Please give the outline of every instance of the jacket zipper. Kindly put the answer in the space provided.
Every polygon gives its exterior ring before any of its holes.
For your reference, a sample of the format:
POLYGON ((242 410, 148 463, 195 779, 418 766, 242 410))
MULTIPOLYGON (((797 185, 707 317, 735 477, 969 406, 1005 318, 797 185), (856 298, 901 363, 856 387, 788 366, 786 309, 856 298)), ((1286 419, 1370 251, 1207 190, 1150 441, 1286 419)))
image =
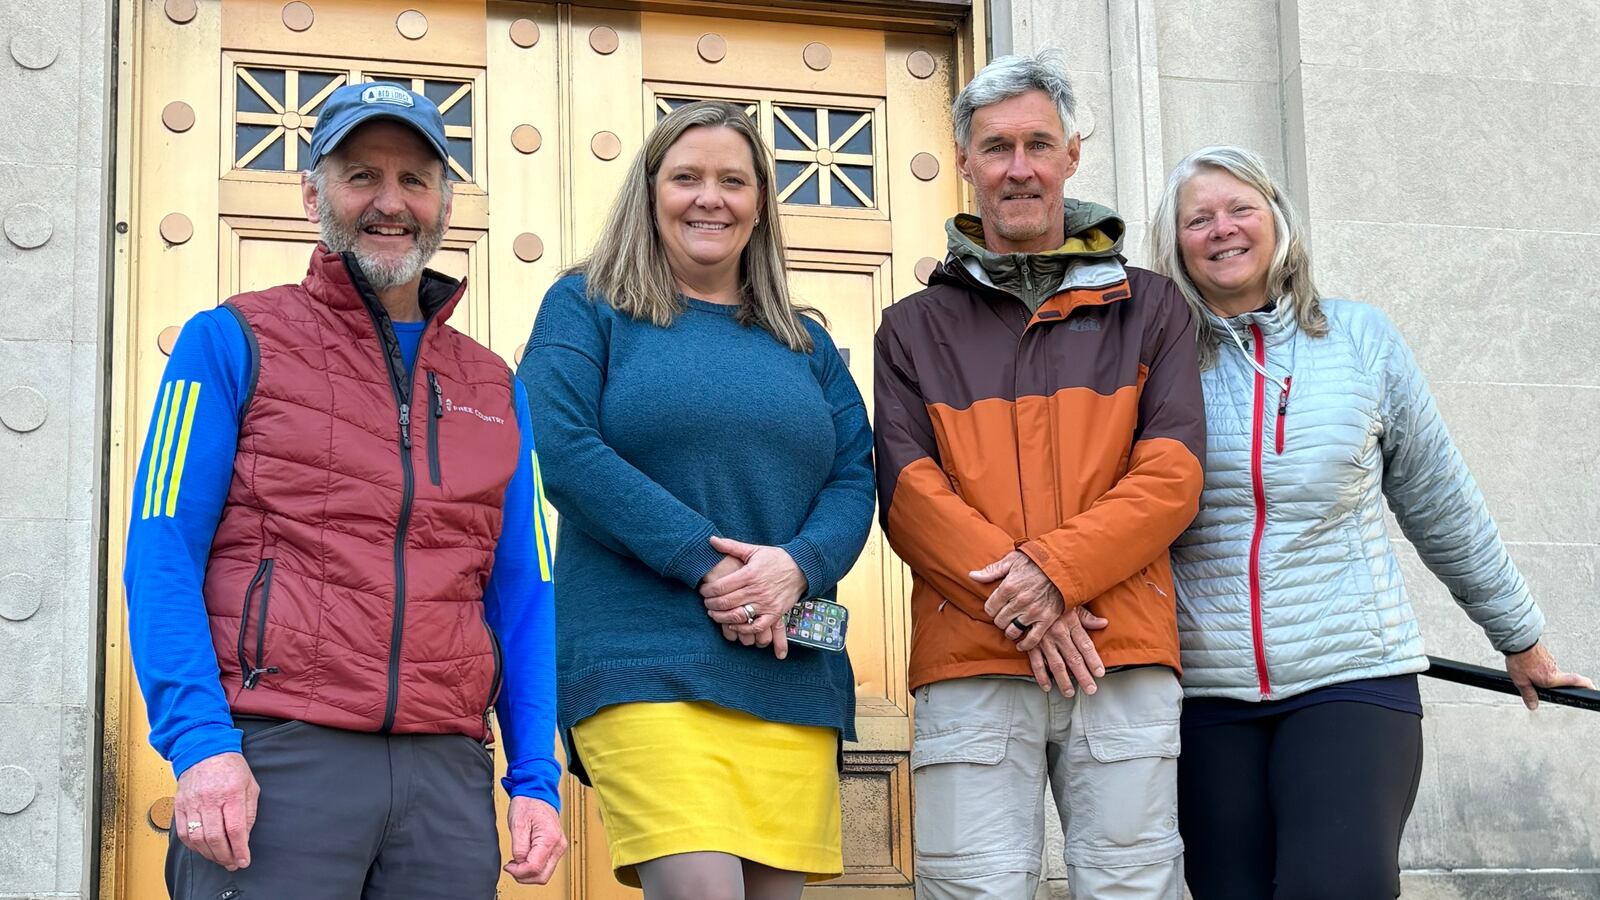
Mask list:
POLYGON ((277 666, 263 667, 264 649, 264 640, 273 570, 275 565, 275 559, 268 558, 262 560, 247 587, 242 609, 238 642, 238 655, 244 689, 253 689, 264 674, 276 674, 280 671, 277 666), (259 584, 261 591, 261 600, 258 615, 254 666, 249 663, 246 648, 246 635, 252 599, 259 584))
MULTIPOLYGON (((1259 326, 1250 324, 1255 355, 1258 367, 1254 374, 1255 386, 1251 459, 1251 469, 1255 519, 1249 561, 1249 576, 1252 634, 1259 693, 1264 698, 1270 695, 1271 687, 1267 669, 1264 642, 1260 577, 1260 552, 1265 529, 1267 509, 1262 470, 1262 448, 1266 379, 1264 372, 1266 361, 1265 346, 1259 326)), ((1287 383, 1279 406, 1279 449, 1281 453, 1281 429, 1283 416, 1286 411, 1287 383)))
POLYGON ((440 420, 444 414, 442 392, 435 373, 431 370, 426 373, 430 391, 430 415, 428 419, 429 469, 431 484, 438 487, 441 483, 441 471, 439 441, 440 420))
MULTIPOLYGON (((400 666, 405 613, 406 587, 404 550, 414 501, 415 479, 412 457, 411 417, 412 379, 406 376, 404 363, 388 316, 350 255, 345 253, 344 258, 352 280, 363 300, 380 341, 380 348, 396 403, 401 448, 402 495, 393 548, 395 579, 395 599, 388 667, 388 679, 385 712, 380 731, 389 732, 393 727, 397 712, 400 666)), ((427 327, 419 340, 414 367, 420 364, 427 337, 427 327)))
POLYGON ((1286 376, 1279 398, 1278 404, 1275 437, 1275 444, 1276 454, 1281 456, 1284 451, 1286 415, 1292 381, 1292 376, 1286 376))

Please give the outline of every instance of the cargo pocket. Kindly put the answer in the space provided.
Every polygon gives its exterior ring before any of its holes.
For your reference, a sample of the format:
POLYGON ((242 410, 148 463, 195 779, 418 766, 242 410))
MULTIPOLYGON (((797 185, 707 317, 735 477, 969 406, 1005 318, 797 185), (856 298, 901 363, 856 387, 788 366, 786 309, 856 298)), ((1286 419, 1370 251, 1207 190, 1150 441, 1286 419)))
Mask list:
POLYGON ((1147 865, 1173 859, 1183 851, 1177 827, 1177 758, 1181 749, 1180 728, 1182 689, 1173 671, 1163 666, 1145 666, 1112 674, 1090 703, 1079 703, 1083 740, 1092 764, 1074 789, 1074 814, 1067 837, 1068 856, 1077 865, 1112 867, 1147 865), (1086 795, 1078 796, 1080 784, 1086 795))
POLYGON ((1016 686, 1032 687, 1031 682, 1005 678, 965 678, 939 682, 919 689, 913 718, 914 734, 911 756, 915 805, 913 823, 917 872, 933 878, 960 879, 1038 868, 1039 851, 1029 849, 1029 833, 1036 809, 1029 805, 1029 772, 1044 763, 1009 758, 1016 686))

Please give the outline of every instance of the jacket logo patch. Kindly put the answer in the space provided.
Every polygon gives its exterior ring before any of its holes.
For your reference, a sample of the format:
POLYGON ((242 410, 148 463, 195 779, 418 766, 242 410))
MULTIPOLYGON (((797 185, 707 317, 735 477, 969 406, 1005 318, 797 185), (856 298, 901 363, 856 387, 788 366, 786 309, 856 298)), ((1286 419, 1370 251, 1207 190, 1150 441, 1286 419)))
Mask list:
POLYGON ((1078 332, 1099 332, 1103 329, 1100 320, 1097 318, 1083 316, 1068 320, 1067 330, 1078 332))
POLYGON ((443 401, 443 410, 447 413, 457 412, 472 415, 485 422, 498 425, 504 425, 507 421, 501 417, 487 414, 473 407, 455 403, 447 396, 443 401))

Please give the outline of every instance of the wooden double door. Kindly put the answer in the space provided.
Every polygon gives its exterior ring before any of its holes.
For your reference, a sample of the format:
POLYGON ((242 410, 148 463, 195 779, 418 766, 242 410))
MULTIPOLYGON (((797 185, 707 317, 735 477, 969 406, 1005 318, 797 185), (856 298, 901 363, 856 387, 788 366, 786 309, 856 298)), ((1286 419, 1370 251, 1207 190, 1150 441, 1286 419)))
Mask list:
MULTIPOLYGON (((144 0, 126 5, 120 17, 118 217, 130 230, 117 261, 110 471, 102 897, 143 899, 163 896, 161 866, 171 817, 172 773, 147 745, 147 723, 126 650, 121 541, 133 476, 165 358, 183 320, 239 291, 299 280, 316 234, 302 214, 298 184, 319 109, 333 89, 352 82, 394 81, 436 100, 446 122, 456 199, 452 224, 434 267, 471 281, 468 296, 452 321, 513 363, 519 356, 541 297, 562 266, 584 255, 643 136, 670 108, 697 98, 721 98, 743 105, 773 149, 795 295, 824 311, 870 406, 873 331, 885 306, 914 289, 943 249, 943 222, 963 201, 952 148, 949 102, 971 60, 976 13, 965 0, 907 2, 529 3, 492 0, 144 0)), ((876 530, 840 592, 853 613, 848 645, 856 668, 859 743, 847 745, 843 794, 846 876, 814 893, 908 896, 911 877, 910 704, 903 675, 908 635, 908 576, 876 530)), ((612 880, 597 806, 590 792, 569 778, 562 786, 572 853, 552 885, 538 890, 504 882, 504 897, 616 897, 633 895, 612 880)))

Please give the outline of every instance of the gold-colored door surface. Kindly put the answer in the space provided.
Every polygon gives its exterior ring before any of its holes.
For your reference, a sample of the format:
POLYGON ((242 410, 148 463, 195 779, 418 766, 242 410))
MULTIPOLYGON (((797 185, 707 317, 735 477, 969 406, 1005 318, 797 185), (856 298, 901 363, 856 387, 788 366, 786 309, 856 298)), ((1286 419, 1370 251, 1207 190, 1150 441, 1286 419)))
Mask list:
MULTIPOLYGON (((605 2, 594 5, 476 0, 139 0, 121 10, 117 217, 129 227, 118 248, 113 339, 103 813, 102 897, 143 899, 164 897, 162 870, 174 786, 170 769, 147 745, 147 719, 127 655, 121 537, 137 461, 166 354, 186 318, 239 291, 300 280, 316 233, 301 212, 299 180, 319 108, 331 91, 346 83, 394 81, 435 99, 445 117, 455 192, 453 223, 433 267, 469 281, 468 296, 451 321, 514 363, 542 297, 562 266, 582 257, 598 232, 619 181, 649 128, 676 105, 704 97, 741 103, 774 150, 795 296, 822 310, 871 410, 872 336, 884 306, 916 289, 943 245, 942 221, 964 201, 951 146, 949 99, 974 61, 971 49, 983 8, 962 2, 605 2)), ((905 684, 909 578, 876 529, 839 593, 852 612, 848 639, 857 679, 859 743, 846 744, 843 787, 845 875, 807 894, 909 896, 911 880, 910 701, 905 684)), ((531 889, 503 878, 501 897, 606 898, 638 895, 614 882, 593 793, 567 778, 562 791, 571 854, 549 886, 531 889)))

